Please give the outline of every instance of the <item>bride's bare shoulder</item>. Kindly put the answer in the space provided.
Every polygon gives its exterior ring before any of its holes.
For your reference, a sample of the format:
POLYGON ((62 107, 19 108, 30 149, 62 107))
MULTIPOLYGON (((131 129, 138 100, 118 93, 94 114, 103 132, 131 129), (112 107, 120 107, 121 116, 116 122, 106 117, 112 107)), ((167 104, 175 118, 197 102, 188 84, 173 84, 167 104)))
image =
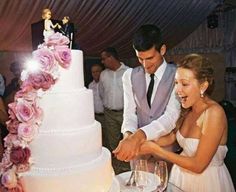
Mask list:
POLYGON ((219 114, 224 115, 225 113, 223 108, 220 104, 213 100, 210 100, 208 103, 208 108, 207 106, 206 112, 209 114, 219 114))

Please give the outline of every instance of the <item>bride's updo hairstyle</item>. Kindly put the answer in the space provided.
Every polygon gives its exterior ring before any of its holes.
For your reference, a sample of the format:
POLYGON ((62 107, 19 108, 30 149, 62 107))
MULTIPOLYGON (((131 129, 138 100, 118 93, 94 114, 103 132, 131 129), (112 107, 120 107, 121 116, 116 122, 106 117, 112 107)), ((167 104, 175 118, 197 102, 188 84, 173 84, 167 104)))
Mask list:
POLYGON ((42 19, 46 19, 46 15, 47 13, 51 13, 51 10, 47 8, 46 8, 42 10, 42 19))
POLYGON ((206 81, 210 84, 205 92, 209 96, 212 92, 214 88, 214 72, 212 63, 209 60, 209 59, 202 56, 198 54, 188 54, 190 55, 186 55, 177 65, 178 68, 183 68, 188 69, 194 72, 196 79, 200 82, 198 83, 202 83, 206 81))

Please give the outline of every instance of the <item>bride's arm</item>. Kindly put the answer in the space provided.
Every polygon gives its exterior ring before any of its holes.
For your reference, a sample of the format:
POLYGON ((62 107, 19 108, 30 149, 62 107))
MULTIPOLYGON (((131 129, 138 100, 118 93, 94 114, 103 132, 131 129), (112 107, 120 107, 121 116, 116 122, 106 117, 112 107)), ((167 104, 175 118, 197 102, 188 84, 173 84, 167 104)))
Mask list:
POLYGON ((168 135, 166 135, 161 137, 157 140, 154 140, 155 143, 162 147, 171 145, 172 144, 176 141, 176 136, 175 131, 170 132, 168 135))

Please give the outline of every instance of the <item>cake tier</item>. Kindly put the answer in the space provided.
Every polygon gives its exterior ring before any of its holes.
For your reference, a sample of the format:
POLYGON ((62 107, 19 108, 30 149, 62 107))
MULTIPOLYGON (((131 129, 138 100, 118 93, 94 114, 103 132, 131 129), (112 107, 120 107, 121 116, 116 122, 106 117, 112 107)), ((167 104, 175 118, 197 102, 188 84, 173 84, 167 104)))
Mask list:
POLYGON ((65 91, 69 90, 69 91, 80 88, 84 87, 84 83, 83 64, 83 52, 79 50, 71 50, 72 52, 72 59, 70 67, 67 69, 63 69, 61 66, 59 69, 60 76, 58 81, 57 82, 53 87, 53 91, 65 91))
POLYGON ((73 167, 79 163, 84 163, 90 161, 97 158, 101 153, 101 149, 102 144, 101 137, 101 125, 97 121, 93 121, 95 122, 89 126, 84 127, 80 127, 78 122, 77 125, 78 129, 71 132, 68 125, 68 131, 66 130, 62 131, 40 132, 32 142, 30 145, 33 161, 35 167, 46 168, 55 168, 66 167, 68 164, 73 167))
POLYGON ((93 124, 94 120, 94 112, 93 99, 92 90, 84 88, 80 88, 82 89, 78 89, 71 91, 57 92, 51 91, 47 92, 40 100, 39 104, 43 111, 43 121, 40 127, 39 132, 52 132, 71 131, 81 129, 86 126, 93 124))
MULTIPOLYGON (((113 172, 111 164, 111 156, 109 151, 104 147, 100 156, 92 160, 82 164, 78 163, 77 166, 72 167, 69 160, 66 164, 69 166, 56 169, 50 169, 52 168, 44 169, 40 169, 32 167, 31 171, 23 174, 21 181, 26 192, 108 192, 112 182, 113 172)), ((55 162, 57 161, 55 158, 55 162)))

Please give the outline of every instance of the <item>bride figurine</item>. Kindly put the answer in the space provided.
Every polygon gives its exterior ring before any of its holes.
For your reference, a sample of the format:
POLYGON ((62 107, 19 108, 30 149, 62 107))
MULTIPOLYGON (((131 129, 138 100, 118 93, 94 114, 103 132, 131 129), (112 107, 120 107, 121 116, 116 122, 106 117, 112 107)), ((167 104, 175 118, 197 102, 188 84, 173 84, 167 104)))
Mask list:
POLYGON ((44 20, 44 28, 43 35, 45 39, 49 37, 51 35, 55 33, 54 29, 57 27, 58 27, 58 23, 54 25, 51 20, 51 16, 52 14, 50 9, 46 8, 47 9, 43 9, 42 13, 42 17, 44 20))

